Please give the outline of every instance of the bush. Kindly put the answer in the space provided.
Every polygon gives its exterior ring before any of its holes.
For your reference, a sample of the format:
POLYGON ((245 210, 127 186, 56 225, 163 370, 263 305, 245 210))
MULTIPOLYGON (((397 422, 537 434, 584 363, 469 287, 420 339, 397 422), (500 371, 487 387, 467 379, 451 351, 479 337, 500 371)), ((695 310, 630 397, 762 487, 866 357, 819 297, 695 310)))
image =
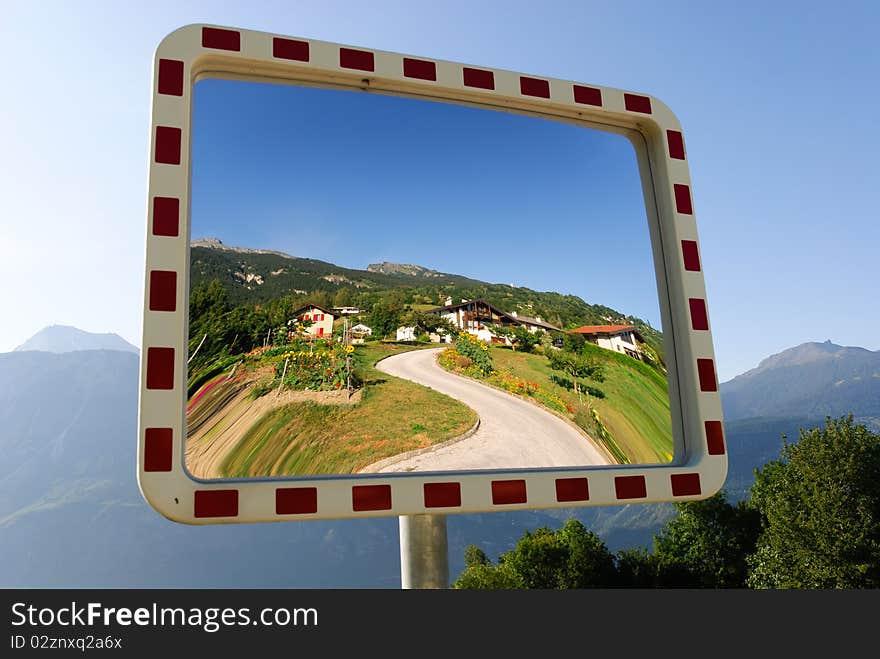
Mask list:
POLYGON ((455 346, 455 351, 460 355, 467 357, 471 360, 473 366, 484 376, 492 372, 493 368, 492 358, 487 345, 471 335, 465 332, 461 332, 455 346))

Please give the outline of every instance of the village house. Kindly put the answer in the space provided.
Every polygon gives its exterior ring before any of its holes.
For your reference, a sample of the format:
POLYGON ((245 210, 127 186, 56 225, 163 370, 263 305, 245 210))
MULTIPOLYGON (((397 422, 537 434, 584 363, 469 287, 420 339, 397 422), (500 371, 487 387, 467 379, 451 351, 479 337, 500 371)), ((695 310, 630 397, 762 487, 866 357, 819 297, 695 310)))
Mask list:
POLYGON ((562 331, 561 329, 545 321, 539 317, 531 317, 520 315, 516 312, 508 313, 482 299, 470 300, 463 300, 457 304, 452 304, 451 299, 447 299, 447 305, 428 311, 429 313, 440 315, 461 331, 474 335, 480 340, 487 342, 509 343, 509 340, 496 336, 491 326, 510 327, 521 326, 526 328, 533 333, 540 331, 562 331))
POLYGON ((341 316, 348 315, 357 315, 363 313, 363 311, 357 307, 349 306, 342 306, 340 307, 333 307, 332 310, 336 313, 341 316))
POLYGON ((311 304, 302 307, 293 312, 294 318, 287 325, 292 326, 303 322, 312 322, 304 331, 306 335, 314 338, 325 337, 329 337, 332 335, 334 316, 331 312, 317 305, 311 304))
POLYGON ((636 341, 645 341, 633 325, 593 325, 591 326, 583 326, 568 332, 581 335, 588 341, 606 349, 627 354, 636 359, 641 359, 641 351, 636 341))
POLYGON ((360 344, 364 343, 365 338, 372 335, 372 329, 362 323, 358 323, 349 330, 349 334, 351 338, 351 342, 355 344, 360 344))

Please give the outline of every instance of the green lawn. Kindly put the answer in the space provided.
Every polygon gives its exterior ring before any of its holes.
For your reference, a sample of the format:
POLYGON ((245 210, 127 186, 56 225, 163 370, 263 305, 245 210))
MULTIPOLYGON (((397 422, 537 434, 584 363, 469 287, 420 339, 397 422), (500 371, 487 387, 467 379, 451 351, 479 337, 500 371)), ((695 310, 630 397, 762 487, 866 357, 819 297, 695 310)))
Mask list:
MULTIPOLYGON (((605 398, 591 397, 589 402, 596 410, 612 438, 608 448, 629 463, 654 463, 671 461, 673 452, 668 391, 665 377, 650 367, 627 356, 587 344, 584 349, 604 364, 605 381, 601 382, 583 381, 605 393, 605 398)), ((550 378, 551 374, 562 375, 551 370, 547 358, 541 355, 515 352, 508 349, 492 348, 491 352, 496 369, 509 370, 518 377, 537 382, 540 387, 551 390, 565 400, 574 410, 573 419, 595 438, 599 439, 598 429, 585 407, 579 405, 577 395, 553 383, 550 378)))
POLYGON ((413 348, 409 346, 368 343, 357 347, 353 356, 355 369, 366 384, 360 404, 352 406, 321 405, 313 403, 296 403, 281 407, 265 415, 245 433, 242 439, 227 456, 222 467, 223 476, 231 477, 334 474, 351 473, 381 459, 451 439, 468 430, 477 420, 476 413, 465 405, 426 387, 382 373, 374 367, 377 360, 413 348))

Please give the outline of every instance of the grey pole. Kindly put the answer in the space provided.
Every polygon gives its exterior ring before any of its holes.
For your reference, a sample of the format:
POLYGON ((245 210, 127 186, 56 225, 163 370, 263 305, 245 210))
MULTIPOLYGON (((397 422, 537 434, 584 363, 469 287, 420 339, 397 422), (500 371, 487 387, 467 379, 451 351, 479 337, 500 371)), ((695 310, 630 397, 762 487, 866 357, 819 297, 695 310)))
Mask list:
POLYGON ((445 589, 449 587, 448 549, 446 515, 419 514, 399 517, 401 566, 401 589, 445 589))

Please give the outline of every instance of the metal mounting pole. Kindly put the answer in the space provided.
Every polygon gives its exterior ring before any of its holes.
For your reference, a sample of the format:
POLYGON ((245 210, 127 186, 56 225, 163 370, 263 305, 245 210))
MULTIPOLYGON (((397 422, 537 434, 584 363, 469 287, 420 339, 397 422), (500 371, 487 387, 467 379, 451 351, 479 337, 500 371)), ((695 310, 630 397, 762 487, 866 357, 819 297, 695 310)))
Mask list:
POLYGON ((434 514, 399 516, 401 567, 401 589, 445 589, 449 587, 448 549, 446 516, 434 514))

